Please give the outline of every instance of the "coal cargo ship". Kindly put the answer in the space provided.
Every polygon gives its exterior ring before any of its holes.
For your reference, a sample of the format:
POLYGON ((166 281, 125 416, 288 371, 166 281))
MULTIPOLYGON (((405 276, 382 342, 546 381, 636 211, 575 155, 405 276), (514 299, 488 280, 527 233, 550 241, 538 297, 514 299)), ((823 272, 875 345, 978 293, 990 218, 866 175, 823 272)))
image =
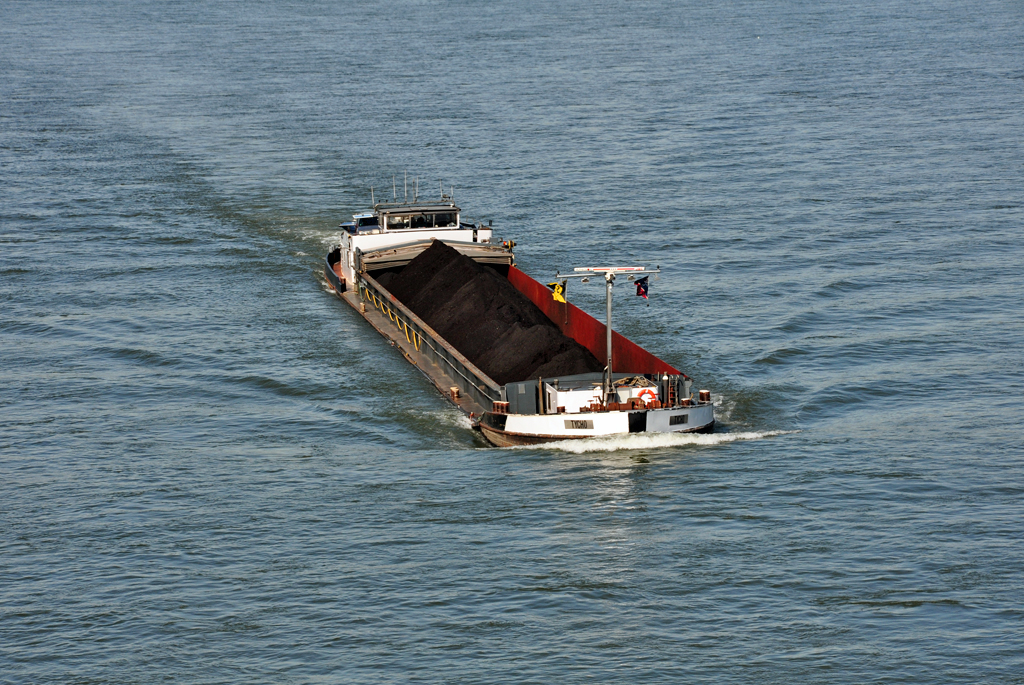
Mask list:
MULTIPOLYGON (((570 303, 555 300, 552 290, 515 267, 514 242, 495 242, 491 225, 464 223, 452 198, 443 194, 438 202, 384 202, 342 224, 341 240, 326 256, 325 277, 332 290, 365 318, 438 388, 442 395, 470 417, 474 425, 492 445, 508 446, 636 432, 709 432, 714 428, 714 413, 709 391, 692 394, 690 378, 570 303)), ((640 267, 577 269, 604 277, 609 287, 608 325, 611 316, 610 295, 616 272, 635 271, 640 267)))

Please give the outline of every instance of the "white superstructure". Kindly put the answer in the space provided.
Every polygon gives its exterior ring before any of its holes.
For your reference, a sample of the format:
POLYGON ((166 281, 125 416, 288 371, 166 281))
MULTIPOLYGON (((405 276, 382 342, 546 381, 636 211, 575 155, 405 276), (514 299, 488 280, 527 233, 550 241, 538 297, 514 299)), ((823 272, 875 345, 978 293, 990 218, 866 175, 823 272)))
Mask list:
POLYGON ((422 250, 422 246, 437 238, 463 252, 486 252, 492 238, 492 229, 488 226, 461 223, 461 209, 445 196, 440 202, 427 202, 377 203, 372 211, 353 215, 353 221, 341 224, 339 274, 348 283, 355 282, 356 273, 360 271, 362 255, 375 253, 373 259, 396 266, 406 263, 422 250), (473 250, 474 246, 484 247, 484 250, 473 250))

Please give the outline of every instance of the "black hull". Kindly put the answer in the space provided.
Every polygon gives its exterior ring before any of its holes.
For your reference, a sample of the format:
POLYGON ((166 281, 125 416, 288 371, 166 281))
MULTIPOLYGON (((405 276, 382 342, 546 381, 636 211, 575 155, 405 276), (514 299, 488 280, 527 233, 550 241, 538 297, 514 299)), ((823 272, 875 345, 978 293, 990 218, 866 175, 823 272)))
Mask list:
POLYGON ((324 275, 328 283, 336 292, 340 293, 345 292, 346 288, 345 280, 335 271, 335 267, 340 260, 340 250, 336 248, 327 255, 325 263, 324 275))

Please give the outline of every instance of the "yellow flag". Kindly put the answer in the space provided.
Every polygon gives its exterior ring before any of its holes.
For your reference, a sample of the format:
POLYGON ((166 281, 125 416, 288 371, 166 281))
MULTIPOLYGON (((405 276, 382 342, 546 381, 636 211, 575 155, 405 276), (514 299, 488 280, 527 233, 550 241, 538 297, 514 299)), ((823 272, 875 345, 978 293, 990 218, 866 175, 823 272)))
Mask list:
POLYGON ((566 303, 564 298, 565 286, 568 280, 564 280, 560 282, 547 283, 548 287, 553 289, 552 297, 556 301, 566 303))

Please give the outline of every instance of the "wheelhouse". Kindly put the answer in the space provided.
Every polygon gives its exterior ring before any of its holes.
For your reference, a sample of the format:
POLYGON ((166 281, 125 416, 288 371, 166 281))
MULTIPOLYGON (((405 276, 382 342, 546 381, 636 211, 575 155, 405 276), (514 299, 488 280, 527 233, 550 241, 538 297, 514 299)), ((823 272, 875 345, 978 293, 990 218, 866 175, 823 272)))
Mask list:
POLYGON ((459 227, 460 211, 458 207, 451 203, 445 203, 434 205, 401 205, 397 206, 377 205, 377 212, 381 224, 388 231, 418 230, 459 227))

